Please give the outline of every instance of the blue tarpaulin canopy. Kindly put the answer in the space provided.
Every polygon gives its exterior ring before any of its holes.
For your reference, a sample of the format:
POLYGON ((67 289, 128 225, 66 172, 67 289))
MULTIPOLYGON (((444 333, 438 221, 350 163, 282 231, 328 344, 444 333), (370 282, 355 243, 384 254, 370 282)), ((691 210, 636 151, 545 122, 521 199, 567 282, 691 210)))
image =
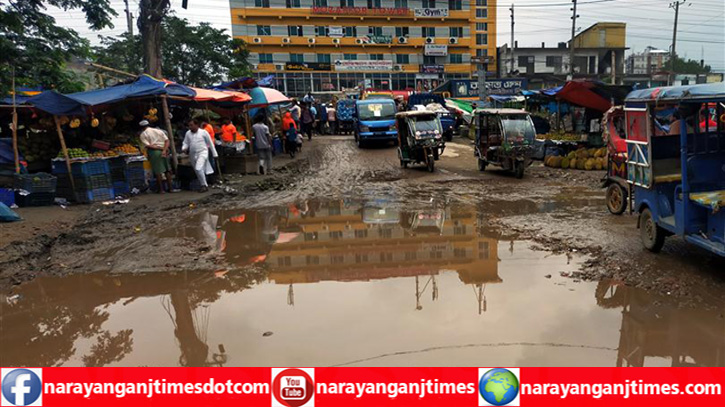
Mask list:
POLYGON ((557 87, 546 89, 541 90, 540 93, 549 96, 554 96, 560 91, 563 89, 563 86, 559 86, 557 87))
POLYGON ((147 75, 140 75, 134 82, 115 86, 103 89, 73 93, 66 96, 86 106, 94 106, 112 103, 131 98, 160 95, 164 95, 187 97, 193 97, 197 94, 191 89, 186 86, 171 82, 156 79, 147 75))
POLYGON ((27 103, 34 106, 38 109, 54 115, 85 115, 85 108, 82 103, 79 102, 55 91, 45 91, 45 92, 27 99, 27 103))
POLYGON ((680 100, 686 101, 689 100, 725 100, 725 82, 718 82, 720 83, 703 84, 684 86, 662 87, 638 90, 631 92, 627 95, 626 101, 631 102, 642 101, 640 102, 653 101, 680 100))

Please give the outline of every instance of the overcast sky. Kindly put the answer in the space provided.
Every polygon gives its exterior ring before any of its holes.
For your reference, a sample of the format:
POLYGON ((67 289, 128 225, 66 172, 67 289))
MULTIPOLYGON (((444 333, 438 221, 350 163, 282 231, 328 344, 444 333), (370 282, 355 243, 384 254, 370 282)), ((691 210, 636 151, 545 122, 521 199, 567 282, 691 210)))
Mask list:
MULTIPOLYGON (((648 45, 667 50, 671 45, 674 10, 669 7, 671 0, 579 0, 577 27, 583 30, 597 21, 627 22, 627 45, 633 51, 640 51, 648 45)), ((702 58, 718 72, 725 72, 725 0, 688 0, 680 9, 677 50, 679 56, 698 60, 702 58)), ((571 2, 567 0, 515 0, 515 38, 521 46, 540 46, 543 41, 549 46, 569 39, 571 34, 571 2)), ((181 9, 181 0, 172 0, 172 6, 178 15, 188 19, 193 23, 208 22, 219 28, 231 29, 229 0, 189 0, 189 10, 181 9)), ((117 35, 127 30, 123 0, 110 0, 118 15, 113 29, 96 32, 88 30, 81 12, 65 12, 51 9, 59 24, 75 29, 96 43, 98 34, 117 35)), ((510 2, 498 1, 498 46, 510 42, 510 2)), ((137 16, 138 0, 129 0, 133 14, 137 16)), ((384 0, 384 4, 394 1, 384 0)))

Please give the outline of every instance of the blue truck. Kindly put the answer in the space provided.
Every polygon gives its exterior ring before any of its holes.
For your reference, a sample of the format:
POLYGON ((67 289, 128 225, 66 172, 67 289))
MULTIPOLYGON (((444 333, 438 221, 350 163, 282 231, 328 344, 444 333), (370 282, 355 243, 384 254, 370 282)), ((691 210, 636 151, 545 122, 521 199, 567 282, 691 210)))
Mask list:
POLYGON ((355 140, 361 149, 372 142, 378 141, 383 142, 397 142, 397 132, 395 115, 397 112, 397 107, 393 100, 380 99, 356 100, 355 119, 355 140))

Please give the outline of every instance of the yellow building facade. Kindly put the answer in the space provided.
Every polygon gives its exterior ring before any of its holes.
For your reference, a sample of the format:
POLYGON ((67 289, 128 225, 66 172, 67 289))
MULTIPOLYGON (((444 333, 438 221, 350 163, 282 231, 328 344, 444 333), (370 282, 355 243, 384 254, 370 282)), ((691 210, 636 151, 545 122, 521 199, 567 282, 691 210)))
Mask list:
MULTIPOLYGON (((250 54, 250 60, 258 77, 274 75, 279 89, 293 96, 300 96, 308 92, 334 92, 358 87, 397 90, 426 90, 450 79, 470 79, 478 68, 470 59, 474 56, 494 58, 496 54, 496 0, 230 0, 233 36, 246 41, 250 54)), ((496 63, 492 60, 488 67, 489 75, 495 75, 496 63)))

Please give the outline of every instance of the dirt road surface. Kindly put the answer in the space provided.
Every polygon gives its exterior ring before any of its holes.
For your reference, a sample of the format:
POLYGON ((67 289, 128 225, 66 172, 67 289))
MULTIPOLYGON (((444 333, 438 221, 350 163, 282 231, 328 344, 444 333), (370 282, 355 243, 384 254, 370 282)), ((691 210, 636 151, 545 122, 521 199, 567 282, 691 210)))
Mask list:
POLYGON ((634 215, 612 216, 606 210, 600 172, 561 171, 534 164, 522 180, 497 169, 478 172, 469 140, 459 139, 449 143, 433 174, 420 167, 400 168, 395 148, 386 145, 359 150, 349 136, 329 136, 308 142, 298 159, 278 159, 272 176, 230 177, 229 183, 206 194, 187 193, 138 197, 124 205, 100 205, 20 211, 30 222, 4 225, 0 270, 0 341, 7 350, 0 357, 0 365, 348 365, 478 365, 482 363, 541 365, 725 365, 725 261, 672 237, 659 255, 642 249, 634 215))

